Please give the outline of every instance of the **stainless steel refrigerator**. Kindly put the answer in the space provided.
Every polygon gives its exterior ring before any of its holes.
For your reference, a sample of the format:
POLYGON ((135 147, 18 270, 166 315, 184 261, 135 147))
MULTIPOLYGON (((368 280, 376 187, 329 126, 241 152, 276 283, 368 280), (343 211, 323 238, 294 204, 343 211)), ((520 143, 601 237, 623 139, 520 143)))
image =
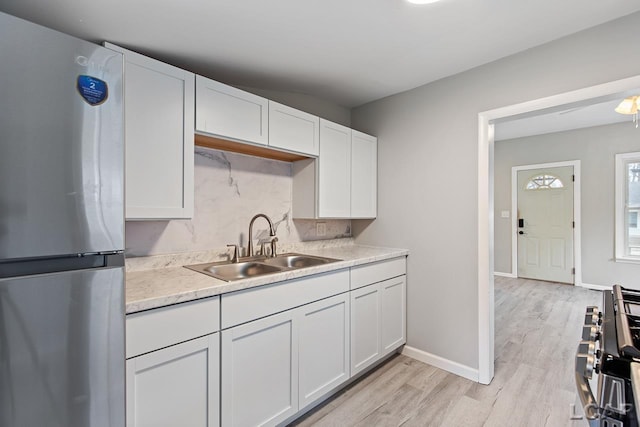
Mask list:
POLYGON ((124 280, 123 156, 122 55, 100 46, 0 13, 0 427, 120 427, 125 425, 124 280))

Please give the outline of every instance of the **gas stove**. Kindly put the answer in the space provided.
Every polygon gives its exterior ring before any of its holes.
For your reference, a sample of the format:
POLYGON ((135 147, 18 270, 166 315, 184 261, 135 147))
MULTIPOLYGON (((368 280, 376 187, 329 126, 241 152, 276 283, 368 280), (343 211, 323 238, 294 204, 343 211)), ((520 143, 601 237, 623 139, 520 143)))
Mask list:
POLYGON ((603 308, 601 312, 597 307, 587 307, 581 342, 578 347, 575 363, 575 373, 577 389, 587 418, 591 427, 638 427, 638 401, 640 401, 640 291, 627 289, 615 284, 612 291, 603 291, 603 308), (598 376, 597 381, 597 392, 595 397, 589 381, 595 372, 598 376))

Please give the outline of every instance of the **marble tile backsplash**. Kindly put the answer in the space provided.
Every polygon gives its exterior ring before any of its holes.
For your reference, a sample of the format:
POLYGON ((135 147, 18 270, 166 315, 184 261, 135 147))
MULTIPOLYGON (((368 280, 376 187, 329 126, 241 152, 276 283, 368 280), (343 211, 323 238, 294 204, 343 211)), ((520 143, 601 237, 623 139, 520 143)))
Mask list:
MULTIPOLYGON (((183 266, 193 264, 224 261, 230 261, 231 249, 223 247, 204 251, 188 252, 126 258, 125 263, 127 272, 152 270, 183 266)), ((313 251, 332 249, 338 248, 342 249, 356 247, 353 238, 337 238, 339 239, 321 240, 280 244, 277 249, 278 254, 295 252, 300 253, 306 253, 313 251)))
MULTIPOLYGON (((191 220, 151 221, 126 221, 126 255, 131 257, 188 252, 207 251, 219 248, 225 248, 225 244, 239 244, 246 248, 249 222, 256 213, 265 213, 273 220, 280 244, 289 244, 308 241, 351 237, 351 220, 322 220, 326 225, 326 236, 316 236, 316 220, 292 220, 292 180, 290 163, 204 148, 196 146, 195 157, 195 204, 194 215, 191 220)), ((268 225, 264 219, 257 219, 254 225, 254 246, 258 238, 268 237, 268 225)))

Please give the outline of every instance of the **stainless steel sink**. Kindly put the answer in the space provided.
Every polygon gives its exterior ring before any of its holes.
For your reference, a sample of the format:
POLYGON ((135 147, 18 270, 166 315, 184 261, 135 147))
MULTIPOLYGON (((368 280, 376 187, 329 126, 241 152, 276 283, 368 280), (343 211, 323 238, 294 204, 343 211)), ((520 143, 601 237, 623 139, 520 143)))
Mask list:
POLYGON ((186 266, 184 267, 209 275, 225 281, 232 281, 273 273, 282 271, 283 268, 276 266, 253 261, 232 263, 225 262, 219 263, 211 263, 186 266))
POLYGON ((328 258, 292 253, 290 254, 283 254, 273 258, 268 258, 263 261, 265 264, 274 265, 287 268, 288 269, 295 269, 308 267, 325 264, 338 261, 337 259, 328 258))
POLYGON ((234 281, 258 276, 325 264, 340 261, 337 259, 293 253, 287 253, 273 258, 261 257, 253 257, 242 262, 233 263, 231 262, 222 262, 208 263, 185 266, 183 267, 226 281, 234 281))

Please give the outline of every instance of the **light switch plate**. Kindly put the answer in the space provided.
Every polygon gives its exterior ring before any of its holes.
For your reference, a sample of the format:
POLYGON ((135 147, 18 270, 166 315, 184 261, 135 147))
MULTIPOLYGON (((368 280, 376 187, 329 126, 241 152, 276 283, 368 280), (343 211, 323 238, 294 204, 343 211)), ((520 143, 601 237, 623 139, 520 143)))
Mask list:
POLYGON ((504 218, 509 218, 510 216, 510 211, 506 210, 502 210, 504 211, 501 211, 501 217, 504 218))
POLYGON ((326 234, 326 223, 322 222, 317 222, 316 225, 316 235, 319 236, 325 236, 326 234))

